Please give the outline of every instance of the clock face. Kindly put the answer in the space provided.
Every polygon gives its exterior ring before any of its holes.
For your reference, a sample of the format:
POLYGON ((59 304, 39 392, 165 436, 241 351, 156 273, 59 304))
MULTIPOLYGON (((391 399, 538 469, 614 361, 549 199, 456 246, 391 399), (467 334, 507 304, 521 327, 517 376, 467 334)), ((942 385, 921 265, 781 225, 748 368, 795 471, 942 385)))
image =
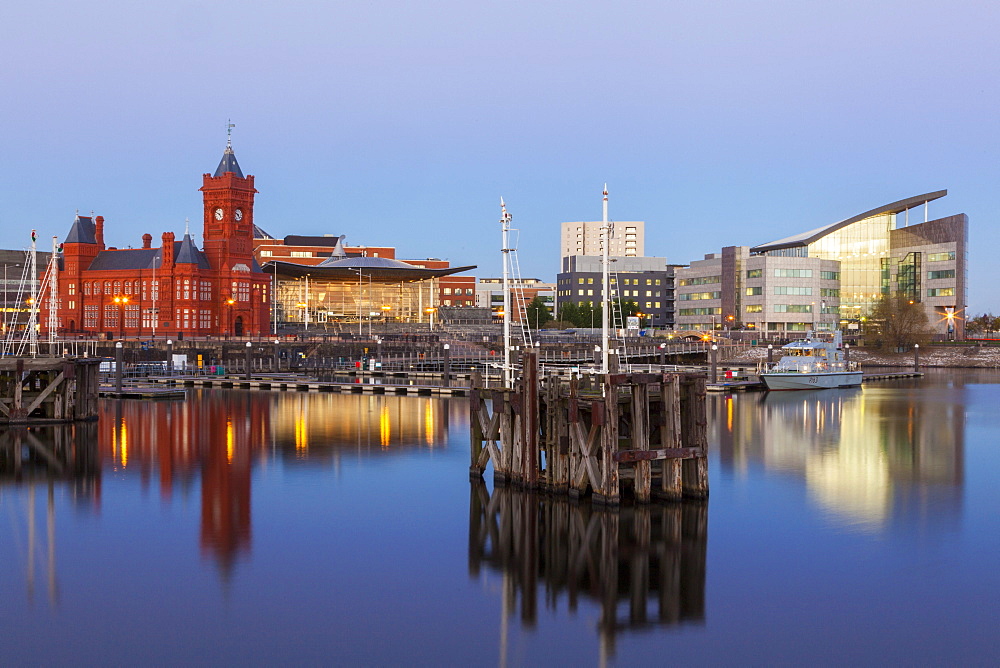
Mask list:
POLYGON ((215 219, 220 221, 223 219, 224 213, 223 209, 221 208, 217 208, 214 213, 214 215, 215 219))
POLYGON ((239 208, 235 210, 235 220, 237 221, 241 221, 243 217, 243 213, 241 209, 239 209, 239 208))

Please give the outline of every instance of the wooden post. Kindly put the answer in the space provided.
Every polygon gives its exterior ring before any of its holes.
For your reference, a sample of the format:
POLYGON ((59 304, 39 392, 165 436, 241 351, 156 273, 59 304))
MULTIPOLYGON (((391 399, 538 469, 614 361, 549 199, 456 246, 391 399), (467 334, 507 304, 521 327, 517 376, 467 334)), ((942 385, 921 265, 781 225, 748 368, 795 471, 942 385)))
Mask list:
POLYGON ((618 450, 619 429, 618 424, 619 415, 618 404, 618 386, 615 380, 616 376, 609 373, 604 378, 605 398, 604 396, 605 423, 601 433, 600 448, 600 489, 595 489, 594 498, 596 502, 617 506, 620 502, 618 466, 615 456, 618 450))
MULTIPOLYGON (((662 421, 660 428, 660 448, 682 448, 682 437, 679 376, 674 374, 663 377, 661 385, 661 394, 663 402, 662 421)), ((660 488, 655 496, 671 500, 678 500, 682 498, 682 460, 677 458, 662 459, 662 471, 660 488)))
MULTIPOLYGON (((632 450, 649 450, 649 399, 648 384, 641 381, 631 384, 632 398, 631 406, 632 418, 632 450)), ((651 490, 652 465, 650 460, 645 459, 635 462, 634 490, 636 501, 647 504, 650 500, 651 490)))
POLYGON ((470 383, 471 386, 469 402, 470 408, 470 442, 471 460, 469 474, 471 480, 481 479, 483 471, 479 466, 479 460, 482 452, 484 436, 479 417, 480 410, 484 407, 481 393, 482 377, 480 372, 472 372, 470 383))
POLYGON ((536 488, 539 483, 540 462, 538 437, 539 429, 538 357, 537 352, 532 349, 526 349, 522 355, 522 381, 521 388, 524 412, 522 416, 523 444, 522 459, 520 463, 521 477, 524 485, 529 488, 536 488))
POLYGON ((685 447, 699 448, 702 455, 683 461, 683 495, 696 498, 708 498, 707 442, 707 418, 705 406, 705 392, 706 380, 702 374, 687 374, 682 382, 681 408, 683 419, 682 435, 685 447))

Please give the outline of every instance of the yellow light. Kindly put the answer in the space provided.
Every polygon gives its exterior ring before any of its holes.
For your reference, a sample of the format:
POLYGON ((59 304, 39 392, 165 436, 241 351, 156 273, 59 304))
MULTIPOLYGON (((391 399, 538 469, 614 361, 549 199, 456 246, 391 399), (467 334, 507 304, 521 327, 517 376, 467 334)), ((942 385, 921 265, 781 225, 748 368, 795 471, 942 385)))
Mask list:
POLYGON ((226 431, 226 442, 227 462, 231 464, 233 459, 234 449, 234 438, 233 425, 231 419, 227 418, 226 431))

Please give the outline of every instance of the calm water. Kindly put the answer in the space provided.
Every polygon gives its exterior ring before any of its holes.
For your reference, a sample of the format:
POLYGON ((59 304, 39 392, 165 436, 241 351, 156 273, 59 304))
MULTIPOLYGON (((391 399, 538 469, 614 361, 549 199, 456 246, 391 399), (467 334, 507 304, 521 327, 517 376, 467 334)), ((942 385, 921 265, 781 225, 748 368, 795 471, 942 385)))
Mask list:
POLYGON ((821 663, 992 664, 998 653, 1000 601, 1000 375, 958 371, 856 390, 710 397, 711 498, 707 504, 658 505, 612 512, 468 482, 468 407, 463 399, 224 391, 192 393, 188 402, 106 402, 100 423, 61 430, 0 432, 0 664, 213 664, 520 665, 821 663))

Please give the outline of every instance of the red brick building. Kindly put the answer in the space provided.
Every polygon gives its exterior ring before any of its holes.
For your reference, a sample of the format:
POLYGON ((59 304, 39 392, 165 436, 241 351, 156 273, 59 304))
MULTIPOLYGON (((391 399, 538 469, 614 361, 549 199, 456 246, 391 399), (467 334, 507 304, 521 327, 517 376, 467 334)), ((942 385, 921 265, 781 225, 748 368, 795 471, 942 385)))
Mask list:
POLYGON ((214 174, 203 174, 204 249, 198 249, 187 232, 179 243, 172 232, 162 233, 160 247, 152 248, 152 235, 143 234, 141 249, 120 249, 105 246, 105 219, 78 216, 64 241, 58 279, 59 303, 57 329, 65 333, 93 333, 115 336, 198 336, 223 334, 250 335, 269 333, 270 277, 262 272, 253 254, 254 228, 254 177, 244 175, 229 144, 214 174))

